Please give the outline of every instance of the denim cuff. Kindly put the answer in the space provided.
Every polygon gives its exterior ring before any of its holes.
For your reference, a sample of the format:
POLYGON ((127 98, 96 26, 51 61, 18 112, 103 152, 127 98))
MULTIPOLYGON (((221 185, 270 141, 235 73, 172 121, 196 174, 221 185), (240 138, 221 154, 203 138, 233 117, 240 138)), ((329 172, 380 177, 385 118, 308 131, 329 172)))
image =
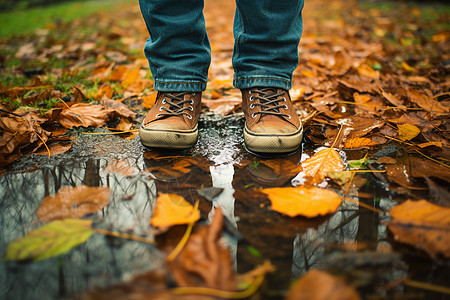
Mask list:
POLYGON ((238 89, 243 89, 255 87, 274 87, 289 90, 292 88, 292 81, 277 77, 263 76, 254 76, 247 78, 234 78, 233 83, 234 87, 238 89))
POLYGON ((164 81, 154 80, 154 89, 158 91, 165 92, 200 92, 205 90, 206 88, 206 82, 193 81, 164 81))

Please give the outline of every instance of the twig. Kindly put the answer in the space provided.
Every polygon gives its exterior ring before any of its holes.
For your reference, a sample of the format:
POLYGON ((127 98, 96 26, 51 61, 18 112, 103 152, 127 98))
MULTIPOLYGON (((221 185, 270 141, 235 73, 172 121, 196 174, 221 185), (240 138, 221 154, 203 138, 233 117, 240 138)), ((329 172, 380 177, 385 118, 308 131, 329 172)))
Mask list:
POLYGON ((427 290, 441 293, 450 295, 450 288, 444 286, 440 286, 422 282, 407 279, 403 281, 403 284, 409 286, 417 288, 419 288, 427 290))
POLYGON ((12 112, 7 111, 2 109, 0 109, 0 113, 1 112, 12 115, 19 117, 23 117, 20 115, 16 114, 12 112))
POLYGON ((450 168, 450 166, 435 159, 432 159, 434 158, 428 156, 416 149, 414 150, 417 152, 428 159, 437 163, 445 167, 450 168))
POLYGON ((252 284, 245 290, 237 292, 231 291, 225 291, 216 289, 201 287, 181 287, 172 289, 171 291, 176 294, 194 294, 205 295, 223 298, 228 299, 242 299, 247 298, 254 294, 259 288, 263 281, 265 276, 263 274, 258 276, 252 284))
POLYGON ((360 173, 377 173, 386 172, 386 170, 345 170, 347 171, 343 171, 345 172, 360 173))
POLYGON ((140 130, 141 129, 132 129, 134 130, 122 131, 114 132, 98 133, 90 133, 82 132, 82 134, 89 135, 111 135, 120 134, 136 132, 140 130))
POLYGON ((64 103, 65 107, 66 106, 69 110, 70 108, 64 100, 62 100, 59 96, 58 99, 59 100, 63 103, 64 103))
POLYGON ((357 201, 353 199, 348 197, 344 197, 344 200, 355 204, 363 207, 373 211, 379 214, 383 212, 382 210, 375 208, 360 201, 357 201))
MULTIPOLYGON (((174 250, 170 253, 166 259, 167 262, 172 262, 177 257, 184 247, 185 246, 192 231, 193 226, 196 222, 194 221, 190 223, 189 224, 185 233, 182 238, 177 245, 174 250)), ((194 212, 198 210, 199 202, 198 200, 195 204, 194 208, 194 212)))
POLYGON ((155 243, 154 240, 145 238, 143 237, 127 234, 126 233, 116 232, 106 230, 98 228, 94 228, 94 231, 100 234, 126 239, 131 240, 142 242, 149 244, 153 244, 155 243))

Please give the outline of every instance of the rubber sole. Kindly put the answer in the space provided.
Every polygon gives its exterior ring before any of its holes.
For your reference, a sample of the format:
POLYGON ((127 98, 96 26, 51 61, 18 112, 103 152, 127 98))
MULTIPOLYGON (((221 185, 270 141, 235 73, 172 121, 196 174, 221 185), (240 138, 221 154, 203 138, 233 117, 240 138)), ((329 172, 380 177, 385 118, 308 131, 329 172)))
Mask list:
POLYGON ((149 147, 154 148, 177 149, 186 149, 191 147, 197 142, 198 136, 198 127, 196 126, 195 128, 189 131, 179 130, 181 131, 169 130, 160 130, 148 129, 141 127, 139 131, 140 138, 143 145, 149 147))
POLYGON ((301 142, 303 137, 303 128, 301 128, 296 132, 289 134, 261 134, 252 132, 248 130, 247 126, 245 126, 244 131, 244 141, 247 148, 251 151, 259 153, 279 153, 294 152, 301 146, 301 142))

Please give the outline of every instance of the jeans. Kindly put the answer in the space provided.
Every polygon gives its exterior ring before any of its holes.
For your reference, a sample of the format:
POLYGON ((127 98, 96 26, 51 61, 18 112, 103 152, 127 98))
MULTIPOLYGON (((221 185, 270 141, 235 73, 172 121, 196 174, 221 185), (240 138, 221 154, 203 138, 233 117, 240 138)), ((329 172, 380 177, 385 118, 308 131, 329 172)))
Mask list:
MULTIPOLYGON (((292 87, 292 74, 298 63, 298 46, 302 31, 302 11, 304 0, 236 0, 236 9, 233 30, 235 41, 232 59, 234 71, 233 85, 239 89, 249 88, 261 86, 282 88, 288 90, 292 87)), ((154 90, 171 92, 178 91, 187 91, 196 92, 206 90, 208 71, 211 60, 211 51, 203 14, 204 0, 139 0, 140 7, 150 36, 146 42, 144 51, 149 62, 154 81, 154 90)))

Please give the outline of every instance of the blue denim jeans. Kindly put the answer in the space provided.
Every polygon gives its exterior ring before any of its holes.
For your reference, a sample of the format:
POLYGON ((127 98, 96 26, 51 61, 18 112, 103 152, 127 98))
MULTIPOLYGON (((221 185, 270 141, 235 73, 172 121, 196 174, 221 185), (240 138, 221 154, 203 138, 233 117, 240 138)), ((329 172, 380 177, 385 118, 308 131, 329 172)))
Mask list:
MULTIPOLYGON (((261 86, 290 89, 292 85, 292 74, 298 63, 298 46, 302 31, 302 11, 304 0, 236 0, 236 10, 234 22, 234 33, 235 41, 232 59, 234 74, 233 83, 235 87, 240 89, 261 86)), ((195 92, 205 90, 208 76, 208 71, 211 60, 211 51, 203 14, 204 0, 139 0, 141 10, 150 36, 146 42, 144 50, 149 62, 154 81, 154 88, 159 91, 190 91, 195 92)))

